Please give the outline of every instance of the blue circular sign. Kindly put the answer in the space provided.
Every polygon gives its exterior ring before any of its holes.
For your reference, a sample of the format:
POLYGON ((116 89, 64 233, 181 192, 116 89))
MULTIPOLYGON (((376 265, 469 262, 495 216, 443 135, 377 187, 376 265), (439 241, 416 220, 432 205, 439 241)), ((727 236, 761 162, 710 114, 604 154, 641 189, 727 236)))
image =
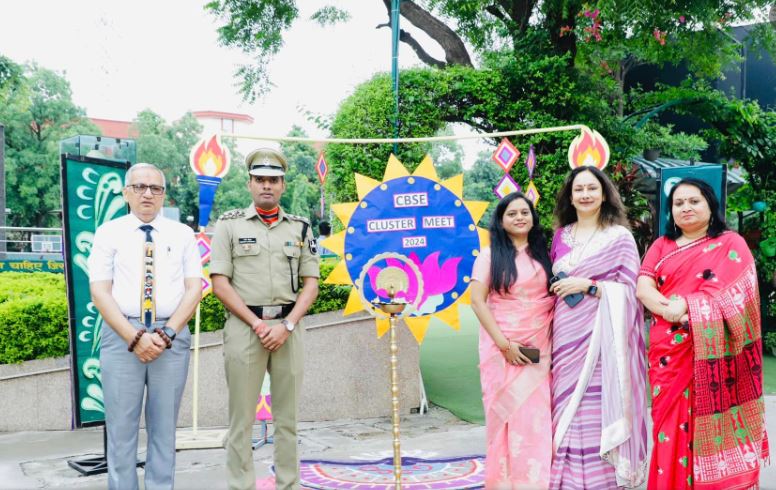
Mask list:
POLYGON ((405 271, 410 279, 409 290, 397 293, 396 297, 417 305, 415 316, 433 314, 450 306, 464 293, 470 282, 470 273, 480 245, 476 224, 462 200, 443 185, 426 177, 406 176, 383 182, 367 194, 359 203, 349 221, 344 244, 345 259, 349 273, 367 301, 386 300, 387 292, 377 288, 375 280, 381 269, 387 267, 397 267, 405 271), (403 255, 415 263, 416 268, 408 267, 404 261, 392 259, 373 260, 376 256, 390 252, 403 255), (422 275, 423 288, 417 288, 417 270, 422 275), (358 284, 357 278, 365 277, 363 284, 358 284), (421 298, 416 298, 418 289, 422 289, 421 298), (363 270, 370 261, 369 270, 363 270))

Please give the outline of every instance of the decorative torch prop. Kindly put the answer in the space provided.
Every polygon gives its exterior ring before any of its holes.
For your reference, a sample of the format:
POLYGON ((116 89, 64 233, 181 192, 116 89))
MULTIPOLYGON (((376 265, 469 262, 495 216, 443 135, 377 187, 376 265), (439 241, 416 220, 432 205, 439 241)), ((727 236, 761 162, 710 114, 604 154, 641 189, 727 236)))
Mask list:
MULTIPOLYGON (((196 237, 203 267, 202 290, 203 298, 212 291, 212 287, 209 273, 210 249, 210 240, 205 232, 209 219, 216 191, 224 176, 230 169, 230 154, 228 149, 222 145, 219 135, 213 135, 197 142, 190 152, 190 165, 199 184, 199 217, 198 221, 199 231, 196 237)), ((198 376, 201 314, 200 305, 196 309, 195 322, 193 375, 192 432, 177 434, 176 449, 196 449, 222 447, 223 443, 224 431, 210 431, 203 433, 198 431, 198 376)))
POLYGON ((578 136, 572 140, 568 150, 568 156, 569 164, 572 170, 580 166, 595 166, 601 171, 607 166, 610 156, 610 150, 608 144, 602 135, 596 131, 588 128, 583 128, 578 136))
POLYGON ((377 317, 388 317, 390 326, 390 374, 392 409, 392 423, 394 472, 395 488, 401 490, 402 463, 400 445, 400 425, 398 363, 398 346, 396 330, 396 323, 399 318, 412 314, 423 296, 423 277, 417 266, 410 258, 398 253, 388 252, 373 257, 363 268, 359 281, 362 300, 370 313, 377 317), (375 274, 375 289, 368 294, 365 288, 366 278, 375 274), (365 295, 374 294, 374 298, 370 300, 365 295))
POLYGON ((190 165, 199 184, 199 218, 198 222, 200 229, 207 226, 215 195, 218 186, 230 168, 230 154, 227 148, 222 145, 219 135, 213 135, 209 139, 203 138, 193 147, 190 153, 190 165))

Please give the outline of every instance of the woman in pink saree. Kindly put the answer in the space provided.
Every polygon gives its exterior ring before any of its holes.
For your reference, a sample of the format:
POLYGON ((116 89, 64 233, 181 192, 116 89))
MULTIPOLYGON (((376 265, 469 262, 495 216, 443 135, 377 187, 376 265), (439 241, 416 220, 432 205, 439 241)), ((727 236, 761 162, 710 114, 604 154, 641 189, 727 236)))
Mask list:
POLYGON ((481 381, 486 420, 487 446, 485 468, 485 489, 548 489, 552 456, 550 392, 550 332, 554 298, 548 294, 550 262, 538 216, 530 201, 522 193, 512 193, 498 203, 490 227, 490 248, 484 248, 473 266, 471 290, 472 307, 481 324, 479 346, 481 381), (532 362, 533 356, 527 348, 538 349, 538 362, 532 362))

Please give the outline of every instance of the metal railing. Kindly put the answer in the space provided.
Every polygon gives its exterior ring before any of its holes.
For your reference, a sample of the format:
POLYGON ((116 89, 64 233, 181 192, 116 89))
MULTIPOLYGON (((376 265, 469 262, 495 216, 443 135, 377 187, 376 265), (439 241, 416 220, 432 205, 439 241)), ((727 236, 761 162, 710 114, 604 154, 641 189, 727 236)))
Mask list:
POLYGON ((20 227, 7 226, 5 227, 0 227, 0 255, 4 255, 8 257, 54 259, 61 259, 63 255, 61 244, 62 238, 62 228, 20 227), (42 240, 40 237, 59 237, 59 240, 53 241, 42 240))

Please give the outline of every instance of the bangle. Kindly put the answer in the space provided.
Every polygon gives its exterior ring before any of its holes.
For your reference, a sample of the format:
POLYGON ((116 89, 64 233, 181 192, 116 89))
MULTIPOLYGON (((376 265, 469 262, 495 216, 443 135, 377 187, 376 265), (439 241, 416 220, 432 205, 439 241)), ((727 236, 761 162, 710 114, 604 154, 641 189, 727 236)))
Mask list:
POLYGON ((145 328, 140 328, 137 332, 134 338, 130 344, 129 343, 128 350, 129 352, 133 352, 136 346, 140 339, 147 331, 145 328))
POLYGON ((172 341, 170 337, 164 332, 162 328, 155 328, 154 332, 158 334, 163 341, 164 341, 166 345, 166 349, 171 349, 172 345, 172 341))
POLYGON ((508 343, 506 348, 503 348, 503 349, 499 347, 499 350, 503 353, 505 353, 509 351, 511 347, 511 340, 508 339, 508 343))

